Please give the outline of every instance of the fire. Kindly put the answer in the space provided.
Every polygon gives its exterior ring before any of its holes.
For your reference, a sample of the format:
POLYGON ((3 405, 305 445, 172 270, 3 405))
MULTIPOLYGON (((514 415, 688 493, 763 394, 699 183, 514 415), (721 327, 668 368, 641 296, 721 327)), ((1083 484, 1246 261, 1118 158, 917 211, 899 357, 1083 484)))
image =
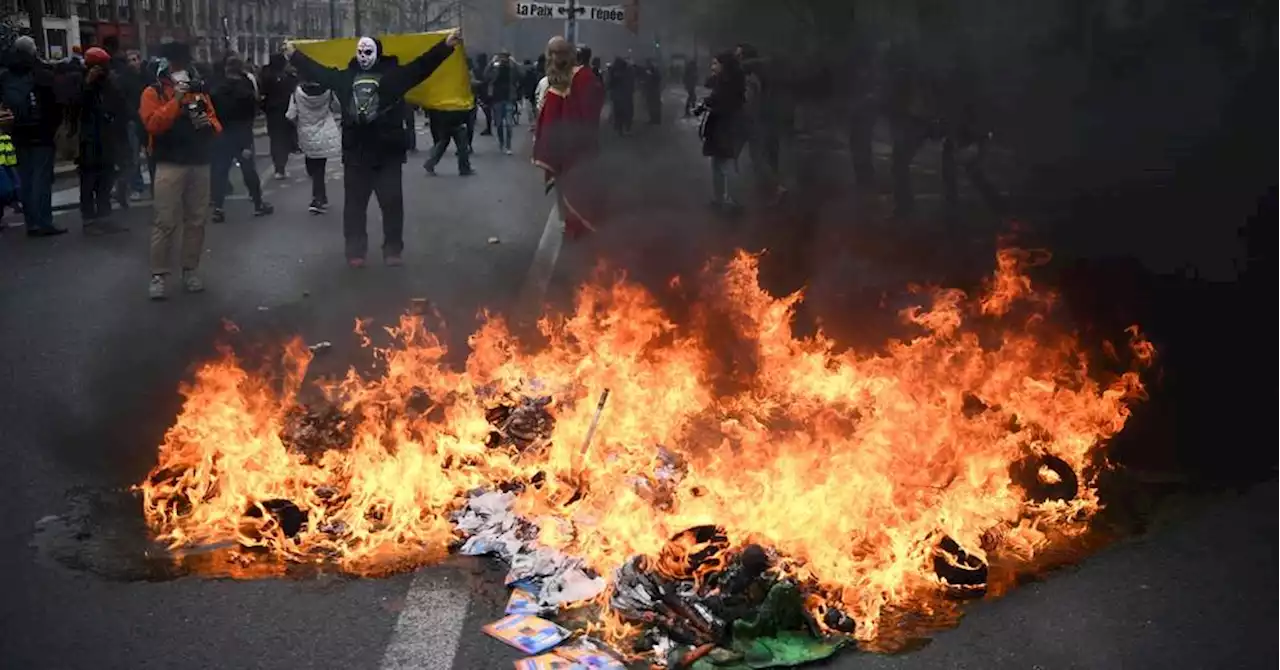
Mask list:
MULTIPOLYGON (((775 299, 758 287, 756 258, 742 253, 723 265, 687 328, 673 323, 646 291, 621 279, 584 286, 572 314, 539 323, 547 344, 531 351, 521 346, 500 318, 490 318, 470 339, 471 352, 462 371, 444 365, 445 348, 416 315, 386 329, 397 344, 377 352, 383 373, 317 383, 332 412, 315 420, 349 443, 343 448, 310 444, 308 436, 282 437, 297 418, 311 352, 299 341, 286 347, 281 374, 251 373, 229 353, 199 369, 150 475, 140 486, 146 519, 157 536, 174 548, 233 541, 281 560, 333 563, 353 573, 373 574, 424 563, 445 553, 455 534, 449 516, 468 490, 521 482, 520 513, 539 523, 541 541, 584 559, 605 576, 632 555, 645 555, 662 572, 692 572, 719 547, 759 543, 783 557, 777 569, 821 588, 813 609, 839 608, 856 622, 856 638, 873 641, 889 613, 927 607, 939 593, 966 586, 994 560, 1026 564, 1053 543, 1081 534, 1100 505, 1094 478, 1107 440, 1121 430, 1144 386, 1135 370, 1100 379, 1075 339, 1052 329, 1045 317, 1053 295, 1035 291, 1024 270, 1041 256, 1005 249, 982 296, 942 288, 924 292, 929 304, 901 312, 911 337, 888 342, 880 352, 841 351, 824 335, 796 338, 789 323, 800 294, 775 299), (494 435, 495 418, 512 427, 515 398, 541 398, 555 422, 494 435), (591 445, 583 445, 604 390, 610 391, 591 445), (711 341, 719 323, 728 323, 731 342, 711 341)), ((1155 352, 1135 327, 1129 332, 1135 362, 1149 364, 1155 352)))

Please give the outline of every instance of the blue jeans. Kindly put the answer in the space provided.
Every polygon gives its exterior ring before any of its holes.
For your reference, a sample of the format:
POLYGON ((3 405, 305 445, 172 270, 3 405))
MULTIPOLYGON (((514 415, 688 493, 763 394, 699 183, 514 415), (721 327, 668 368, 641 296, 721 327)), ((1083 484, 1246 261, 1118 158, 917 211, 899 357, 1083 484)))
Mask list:
POLYGON ((508 101, 494 101, 491 105, 496 127, 496 132, 501 150, 506 150, 511 149, 513 118, 513 112, 512 103, 508 101))
POLYGON ((16 146, 16 150, 20 180, 20 197, 28 230, 49 229, 53 228, 52 204, 52 187, 54 176, 55 149, 51 146, 16 146))

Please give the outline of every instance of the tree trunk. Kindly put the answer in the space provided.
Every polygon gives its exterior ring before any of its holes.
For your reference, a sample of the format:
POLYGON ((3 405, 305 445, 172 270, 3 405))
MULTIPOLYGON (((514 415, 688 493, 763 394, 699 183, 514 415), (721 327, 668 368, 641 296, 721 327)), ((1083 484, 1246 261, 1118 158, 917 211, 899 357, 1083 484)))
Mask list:
POLYGON ((28 14, 31 32, 37 46, 38 54, 41 58, 47 57, 47 42, 45 30, 43 24, 43 0, 25 0, 25 4, 28 14))

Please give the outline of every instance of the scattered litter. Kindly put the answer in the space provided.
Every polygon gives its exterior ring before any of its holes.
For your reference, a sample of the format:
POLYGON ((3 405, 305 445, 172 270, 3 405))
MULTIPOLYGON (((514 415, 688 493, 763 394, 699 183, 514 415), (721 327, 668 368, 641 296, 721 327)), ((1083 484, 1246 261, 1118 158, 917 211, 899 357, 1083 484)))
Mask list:
POLYGON ((571 646, 557 649, 555 654, 575 663, 581 668, 593 670, 626 670, 626 666, 619 660, 599 646, 583 641, 571 646))
POLYGON ((269 307, 264 305, 260 305, 257 307, 257 311, 262 312, 264 312, 269 311, 269 307))
POLYGON ((487 241, 489 245, 495 245, 500 243, 500 239, 496 236, 490 236, 487 241))
POLYGON ((528 654, 538 654, 554 647, 566 639, 569 635, 568 631, 554 623, 536 616, 515 614, 507 616, 483 627, 484 632, 528 654))
POLYGON ((304 290, 302 293, 302 298, 307 298, 311 295, 309 291, 304 290))
POLYGON ((505 614, 523 614, 536 615, 541 613, 541 608, 538 604, 536 595, 522 588, 513 588, 513 590, 505 609, 505 614))
POLYGON ((544 655, 535 656, 517 660, 514 664, 515 670, 583 670, 582 666, 555 654, 542 654, 544 655))
POLYGON ((320 352, 329 350, 333 346, 330 341, 322 341, 311 345, 307 348, 314 352, 320 352))

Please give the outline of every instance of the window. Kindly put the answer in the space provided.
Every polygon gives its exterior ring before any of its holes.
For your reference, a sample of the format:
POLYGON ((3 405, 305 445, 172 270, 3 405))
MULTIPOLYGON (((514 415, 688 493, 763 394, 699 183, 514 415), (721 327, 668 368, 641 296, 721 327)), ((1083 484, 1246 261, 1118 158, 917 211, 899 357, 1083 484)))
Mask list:
POLYGON ((48 54, 50 58, 57 59, 63 58, 68 55, 67 44, 67 34, 65 30, 59 29, 46 29, 46 40, 48 47, 48 54))
MULTIPOLYGON (((69 8, 66 0, 43 0, 44 14, 47 16, 65 18, 69 17, 69 8)), ((62 39, 65 44, 65 30, 62 39)))

